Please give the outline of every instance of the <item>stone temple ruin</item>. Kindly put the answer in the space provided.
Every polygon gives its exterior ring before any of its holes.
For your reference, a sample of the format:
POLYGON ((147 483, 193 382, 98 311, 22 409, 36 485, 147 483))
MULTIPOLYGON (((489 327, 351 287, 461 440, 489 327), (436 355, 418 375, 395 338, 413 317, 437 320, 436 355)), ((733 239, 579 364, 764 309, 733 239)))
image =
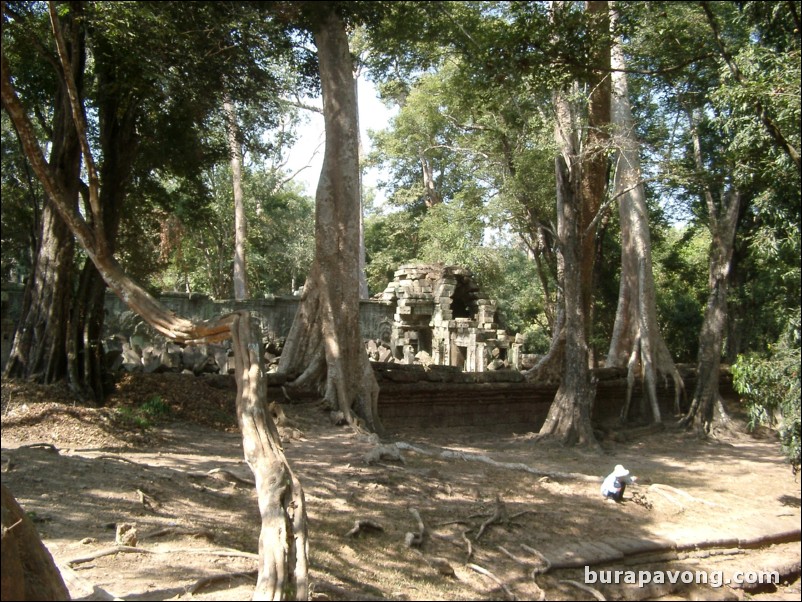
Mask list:
POLYGON ((446 266, 439 264, 406 264, 395 271, 393 280, 381 295, 382 300, 396 305, 390 340, 394 360, 398 363, 453 366, 468 372, 480 372, 505 368, 519 368, 522 342, 519 336, 509 334, 496 323, 496 301, 485 297, 468 269, 456 266, 446 266))

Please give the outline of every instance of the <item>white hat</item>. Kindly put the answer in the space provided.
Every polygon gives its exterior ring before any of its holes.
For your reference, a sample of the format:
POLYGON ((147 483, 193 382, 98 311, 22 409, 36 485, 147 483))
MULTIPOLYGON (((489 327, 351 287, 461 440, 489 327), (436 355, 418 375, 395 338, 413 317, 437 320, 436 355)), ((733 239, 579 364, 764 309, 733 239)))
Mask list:
POLYGON ((615 468, 613 472, 613 475, 617 478, 625 477, 629 475, 629 470, 625 469, 622 465, 618 464, 615 468))

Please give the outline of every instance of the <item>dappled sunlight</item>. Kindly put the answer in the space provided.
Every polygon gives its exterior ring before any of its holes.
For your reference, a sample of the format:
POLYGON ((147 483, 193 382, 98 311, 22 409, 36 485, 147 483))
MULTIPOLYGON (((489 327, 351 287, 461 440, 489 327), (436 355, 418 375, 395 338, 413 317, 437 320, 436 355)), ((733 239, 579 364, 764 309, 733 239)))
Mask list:
MULTIPOLYGON (((310 551, 310 579, 313 595, 342 600, 357 597, 421 600, 496 599, 506 596, 499 583, 471 567, 489 571, 520 599, 533 599, 542 587, 551 599, 574 599, 585 594, 562 581, 569 578, 582 582, 581 563, 608 556, 607 566, 625 566, 609 545, 670 557, 672 570, 697 569, 700 563, 733 570, 754 562, 738 546, 738 539, 800 525, 799 488, 773 440, 750 437, 705 441, 673 428, 645 435, 619 428, 619 441, 603 440, 601 453, 535 441, 530 435, 474 427, 397 429, 382 442, 344 426, 332 426, 322 404, 315 402, 282 406, 287 419, 284 452, 305 491, 310 551), (602 479, 619 462, 640 478, 620 504, 603 502, 599 492, 602 479), (704 541, 719 541, 737 548, 726 556, 699 557, 675 550, 677 543, 692 546, 704 541), (539 553, 560 567, 532 579, 531 570, 542 562, 539 553), (421 546, 407 545, 411 535, 419 534, 418 515, 424 528, 421 546), (375 453, 379 446, 397 452, 385 456, 375 453), (393 448, 395 440, 411 445, 393 448)), ((241 435, 176 420, 148 429, 146 444, 78 446, 69 445, 68 435, 79 439, 93 428, 91 415, 60 433, 61 441, 48 446, 24 448, 26 431, 34 429, 42 441, 64 415, 52 411, 32 422, 3 423, 3 480, 36 521, 46 544, 60 563, 112 547, 118 522, 136 523, 141 547, 154 554, 112 554, 75 567, 81 575, 116 595, 139 600, 181 597, 196 580, 218 573, 242 573, 193 594, 196 599, 245 599, 252 594, 254 559, 214 555, 221 549, 256 553, 260 518, 250 472, 242 457, 241 435)), ((657 588, 654 597, 674 591, 657 588)))

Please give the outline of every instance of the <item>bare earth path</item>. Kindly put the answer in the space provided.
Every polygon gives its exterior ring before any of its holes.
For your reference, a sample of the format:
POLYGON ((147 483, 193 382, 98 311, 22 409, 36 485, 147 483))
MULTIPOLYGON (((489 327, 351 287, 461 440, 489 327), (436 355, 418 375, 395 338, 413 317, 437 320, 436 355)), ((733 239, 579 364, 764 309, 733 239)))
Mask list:
MULTIPOLYGON (((787 583, 765 589, 687 585, 592 585, 609 599, 800 599, 800 485, 781 458, 775 438, 740 436, 705 442, 677 430, 629 436, 625 442, 604 442, 604 455, 535 443, 529 435, 449 429, 396 431, 383 443, 406 442, 401 448, 378 448, 375 440, 331 425, 320 405, 283 405, 289 423, 282 429, 287 455, 305 490, 309 516, 312 599, 376 599, 425 600, 537 598, 543 592, 551 600, 596 599, 567 581, 583 582, 588 571, 688 571, 733 578, 736 571, 780 570, 787 583), (604 503, 598 493, 601 478, 620 462, 641 478, 622 504, 604 503), (407 547, 404 538, 420 532, 416 512, 426 529, 420 547, 407 547), (360 519, 383 527, 348 534, 360 519), (544 557, 556 566, 543 574, 544 557)), ((252 597, 259 516, 233 415, 234 392, 217 383, 183 375, 141 375, 124 379, 107 410, 77 408, 60 389, 3 384, 2 435, 2 480, 37 523, 45 543, 62 568, 74 598, 144 600, 186 599, 239 600, 252 597), (125 428, 125 417, 156 396, 171 409, 170 415, 145 429, 125 428), (137 548, 111 554, 118 523, 136 523, 137 548)))

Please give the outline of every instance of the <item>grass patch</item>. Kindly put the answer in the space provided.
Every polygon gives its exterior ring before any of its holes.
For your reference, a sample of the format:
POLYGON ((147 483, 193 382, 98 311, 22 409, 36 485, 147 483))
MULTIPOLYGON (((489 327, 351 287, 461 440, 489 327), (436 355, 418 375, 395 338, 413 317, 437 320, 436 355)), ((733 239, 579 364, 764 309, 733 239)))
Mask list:
POLYGON ((120 424, 129 428, 136 428, 142 430, 146 430, 150 428, 155 424, 169 418, 173 414, 170 406, 158 395, 153 395, 147 400, 137 406, 124 406, 113 409, 112 415, 113 419, 120 424))

